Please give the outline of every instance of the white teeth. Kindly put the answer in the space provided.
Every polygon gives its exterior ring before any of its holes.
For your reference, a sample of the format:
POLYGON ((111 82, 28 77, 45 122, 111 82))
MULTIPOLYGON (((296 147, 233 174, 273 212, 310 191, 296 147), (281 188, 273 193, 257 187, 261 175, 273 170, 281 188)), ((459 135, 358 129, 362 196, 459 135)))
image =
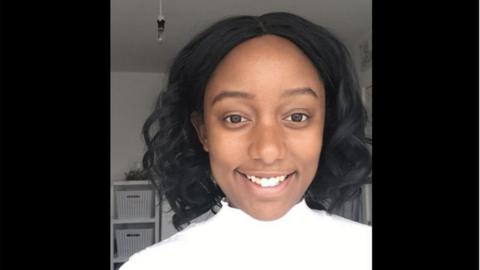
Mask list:
POLYGON ((262 186, 263 187, 272 187, 277 185, 281 182, 285 180, 286 176, 285 175, 283 176, 279 176, 275 177, 267 178, 252 176, 247 176, 249 180, 262 186))

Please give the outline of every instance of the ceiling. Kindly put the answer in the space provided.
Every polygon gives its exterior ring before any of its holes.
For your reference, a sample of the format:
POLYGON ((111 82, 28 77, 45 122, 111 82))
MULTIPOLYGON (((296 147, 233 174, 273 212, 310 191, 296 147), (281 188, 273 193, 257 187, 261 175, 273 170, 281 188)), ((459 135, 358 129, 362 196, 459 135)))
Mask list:
POLYGON ((301 16, 332 31, 351 49, 355 43, 371 30, 371 0, 237 0, 111 0, 111 71, 136 72, 167 72, 169 65, 176 54, 194 35, 220 19, 235 15, 259 15, 275 11, 284 11, 293 13, 301 16), (165 19, 165 30, 162 43, 157 41, 156 19, 161 12, 165 19))

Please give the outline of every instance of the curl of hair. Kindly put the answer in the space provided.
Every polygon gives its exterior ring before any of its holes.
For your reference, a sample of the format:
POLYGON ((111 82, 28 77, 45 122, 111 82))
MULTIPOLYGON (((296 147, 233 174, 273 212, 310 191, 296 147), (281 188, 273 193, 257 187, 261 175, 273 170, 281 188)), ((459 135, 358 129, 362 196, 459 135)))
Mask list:
POLYGON ((276 12, 257 16, 236 16, 219 21, 196 36, 176 56, 171 67, 166 89, 160 94, 154 111, 147 119, 142 130, 147 147, 143 160, 144 168, 149 171, 152 180, 162 196, 166 198, 174 212, 173 223, 177 230, 181 230, 193 219, 209 211, 215 212, 216 206, 221 207, 220 201, 225 195, 211 178, 208 153, 204 151, 190 120, 191 113, 196 112, 203 116, 203 99, 206 85, 211 75, 224 56, 236 46, 249 39, 267 34, 272 34, 288 39, 301 49, 310 59, 316 68, 325 86, 326 100, 324 140, 317 172, 305 195, 306 202, 312 208, 330 211, 359 194, 360 187, 367 182, 367 178, 371 170, 371 157, 367 147, 364 131, 366 120, 366 111, 361 101, 358 82, 348 50, 336 37, 324 28, 293 14, 282 12, 276 12), (158 130, 151 134, 154 127, 158 130))

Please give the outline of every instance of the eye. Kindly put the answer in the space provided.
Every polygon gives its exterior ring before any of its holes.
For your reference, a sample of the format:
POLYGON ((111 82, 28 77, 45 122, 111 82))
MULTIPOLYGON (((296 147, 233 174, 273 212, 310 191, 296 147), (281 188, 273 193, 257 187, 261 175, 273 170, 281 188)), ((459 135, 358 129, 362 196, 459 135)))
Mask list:
POLYGON ((294 113, 287 117, 287 120, 295 122, 301 122, 305 121, 310 117, 303 113, 294 113))
POLYGON ((224 118, 224 120, 225 120, 230 123, 236 124, 237 123, 245 122, 246 120, 247 119, 239 115, 229 115, 224 118))

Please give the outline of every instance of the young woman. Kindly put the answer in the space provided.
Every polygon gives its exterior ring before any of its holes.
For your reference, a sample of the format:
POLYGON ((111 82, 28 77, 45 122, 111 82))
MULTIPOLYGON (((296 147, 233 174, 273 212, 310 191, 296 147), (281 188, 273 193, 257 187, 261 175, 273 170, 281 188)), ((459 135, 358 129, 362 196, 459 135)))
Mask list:
POLYGON ((270 13, 260 16, 238 16, 220 21, 198 35, 178 54, 171 67, 167 88, 160 96, 155 110, 146 122, 143 130, 148 148, 144 158, 144 166, 152 171, 152 177, 160 192, 168 201, 174 213, 173 223, 180 232, 132 256, 121 269, 292 269, 371 269, 371 227, 330 214, 333 209, 358 194, 360 186, 366 182, 371 169, 371 159, 365 143, 364 128, 367 115, 360 99, 359 87, 348 51, 340 41, 323 28, 295 15, 287 13, 270 13), (203 222, 191 223, 193 219, 209 211, 217 214, 203 222))

